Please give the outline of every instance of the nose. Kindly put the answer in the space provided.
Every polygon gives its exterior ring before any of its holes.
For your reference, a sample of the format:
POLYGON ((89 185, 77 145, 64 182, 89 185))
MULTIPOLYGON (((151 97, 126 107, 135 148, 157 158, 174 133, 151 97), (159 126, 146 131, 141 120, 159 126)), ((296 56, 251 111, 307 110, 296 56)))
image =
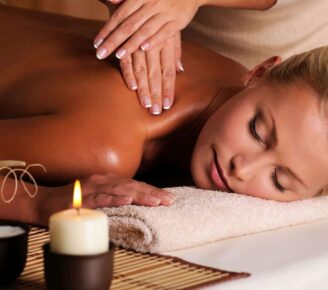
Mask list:
POLYGON ((271 166, 273 162, 272 158, 269 154, 265 154, 257 153, 259 154, 247 155, 242 154, 234 156, 231 160, 230 171, 231 174, 240 180, 244 181, 248 181, 252 179, 255 175, 262 172, 266 167, 271 166))

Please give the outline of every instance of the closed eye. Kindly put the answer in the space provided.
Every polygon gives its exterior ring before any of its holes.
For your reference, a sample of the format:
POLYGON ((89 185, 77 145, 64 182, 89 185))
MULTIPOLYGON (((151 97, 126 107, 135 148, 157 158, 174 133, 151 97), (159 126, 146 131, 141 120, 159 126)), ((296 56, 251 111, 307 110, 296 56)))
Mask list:
POLYGON ((265 145, 265 142, 258 133, 256 129, 256 125, 258 118, 258 114, 257 114, 250 120, 249 125, 249 127, 251 135, 255 138, 255 140, 265 145))
POLYGON ((277 169, 276 167, 272 175, 272 179, 275 187, 277 189, 282 193, 284 193, 285 189, 286 190, 279 182, 277 176, 277 169))
MULTIPOLYGON (((258 133, 256 129, 256 124, 259 117, 257 113, 251 120, 249 123, 249 127, 251 134, 255 140, 262 144, 266 145, 265 141, 264 141, 258 133)), ((286 190, 279 182, 277 176, 277 169, 275 169, 271 176, 273 181, 274 187, 282 193, 286 190)))

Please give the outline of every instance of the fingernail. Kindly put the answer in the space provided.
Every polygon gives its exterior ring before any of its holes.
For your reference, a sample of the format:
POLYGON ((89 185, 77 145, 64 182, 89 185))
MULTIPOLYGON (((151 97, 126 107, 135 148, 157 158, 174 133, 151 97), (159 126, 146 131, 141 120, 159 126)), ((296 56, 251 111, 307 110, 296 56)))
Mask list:
POLYGON ((132 90, 137 90, 138 87, 136 82, 134 81, 133 80, 130 84, 131 91, 132 90))
POLYGON ((149 196, 148 200, 151 204, 155 205, 159 205, 161 200, 158 198, 151 196, 149 196))
POLYGON ((163 201, 167 203, 172 204, 175 200, 176 199, 172 196, 173 197, 169 196, 163 196, 161 197, 162 201, 163 201))
POLYGON ((104 39, 100 38, 102 39, 97 39, 99 40, 95 41, 94 46, 95 49, 98 49, 101 44, 103 43, 104 39))
POLYGON ((181 61, 179 60, 178 59, 177 64, 178 68, 180 72, 184 72, 184 68, 181 61))
POLYGON ((161 111, 160 112, 160 108, 158 104, 153 104, 151 110, 152 114, 157 115, 159 115, 161 111))
POLYGON ((121 59, 126 53, 127 52, 126 49, 122 48, 123 49, 119 49, 116 53, 116 57, 119 59, 121 59))
POLYGON ((169 98, 164 98, 163 105, 163 109, 168 110, 166 109, 170 109, 171 105, 171 102, 169 98))
POLYGON ((141 48, 141 50, 145 51, 150 48, 150 43, 148 42, 146 42, 142 44, 140 48, 141 48))
POLYGON ((145 108, 149 108, 153 105, 152 104, 151 100, 149 96, 144 96, 143 99, 143 104, 145 108))
POLYGON ((98 59, 104 59, 108 54, 108 50, 105 48, 101 48, 99 51, 98 50, 96 55, 98 59))

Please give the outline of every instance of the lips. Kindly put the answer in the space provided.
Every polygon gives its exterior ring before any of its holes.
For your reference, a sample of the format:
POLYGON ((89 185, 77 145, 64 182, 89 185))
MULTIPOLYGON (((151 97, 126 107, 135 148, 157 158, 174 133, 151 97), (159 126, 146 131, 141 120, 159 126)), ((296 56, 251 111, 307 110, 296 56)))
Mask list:
POLYGON ((226 191, 233 192, 229 186, 224 176, 222 169, 219 164, 216 152, 213 147, 213 153, 214 157, 212 162, 211 165, 211 172, 210 174, 212 179, 219 189, 222 190, 226 191))

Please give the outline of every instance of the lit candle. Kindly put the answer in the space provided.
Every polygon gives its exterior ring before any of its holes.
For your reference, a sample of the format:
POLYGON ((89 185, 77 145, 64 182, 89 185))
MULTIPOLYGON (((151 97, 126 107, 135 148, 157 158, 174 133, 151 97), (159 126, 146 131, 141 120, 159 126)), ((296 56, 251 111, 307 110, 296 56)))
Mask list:
POLYGON ((7 238, 17 236, 22 234, 25 233, 25 230, 22 228, 18 226, 17 226, 4 225, 0 226, 0 238, 7 238))
POLYGON ((82 202, 81 186, 79 181, 76 181, 74 186, 73 209, 69 209, 55 213, 50 218, 49 226, 50 236, 50 250, 55 253, 73 255, 92 255, 107 252, 109 248, 109 236, 108 219, 105 214, 91 209, 81 208, 82 202))

